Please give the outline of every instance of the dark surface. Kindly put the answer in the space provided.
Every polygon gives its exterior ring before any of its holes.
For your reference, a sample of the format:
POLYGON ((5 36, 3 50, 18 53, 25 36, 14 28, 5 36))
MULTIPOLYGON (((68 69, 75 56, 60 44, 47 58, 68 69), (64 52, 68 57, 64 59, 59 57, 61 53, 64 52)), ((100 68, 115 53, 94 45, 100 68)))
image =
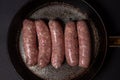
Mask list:
MULTIPOLYGON (((13 1, 7 0, 0 0, 0 32, 0 51, 1 49, 0 56, 0 80, 22 80, 15 71, 9 59, 7 48, 7 43, 6 45, 7 39, 7 32, 10 24, 15 14, 28 0, 11 0, 13 1)), ((120 35, 120 25, 119 21, 120 15, 120 9, 119 11, 120 5, 119 6, 120 2, 119 0, 87 0, 98 12, 101 16, 108 30, 108 35, 120 35)), ((120 71, 120 62, 119 64, 120 58, 120 48, 109 48, 108 51, 106 59, 104 64, 101 70, 100 71, 94 79, 95 80, 120 80, 120 75, 119 77, 120 71)))

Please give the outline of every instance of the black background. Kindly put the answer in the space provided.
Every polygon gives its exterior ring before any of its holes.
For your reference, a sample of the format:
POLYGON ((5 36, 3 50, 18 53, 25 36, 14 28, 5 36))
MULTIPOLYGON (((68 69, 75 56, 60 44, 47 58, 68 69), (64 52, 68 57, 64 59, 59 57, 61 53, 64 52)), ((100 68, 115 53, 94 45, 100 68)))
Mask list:
MULTIPOLYGON (((30 0, 0 0, 0 80, 22 80, 22 78, 15 72, 14 68, 11 63, 8 55, 7 44, 7 34, 9 26, 14 16, 19 9, 30 0)), ((102 18, 104 22, 107 29, 108 35, 109 36, 120 36, 120 0, 85 0, 89 3, 95 8, 102 18)), ((94 79, 95 80, 120 80, 120 48, 108 48, 108 50, 105 62, 103 66, 99 72, 94 79)))

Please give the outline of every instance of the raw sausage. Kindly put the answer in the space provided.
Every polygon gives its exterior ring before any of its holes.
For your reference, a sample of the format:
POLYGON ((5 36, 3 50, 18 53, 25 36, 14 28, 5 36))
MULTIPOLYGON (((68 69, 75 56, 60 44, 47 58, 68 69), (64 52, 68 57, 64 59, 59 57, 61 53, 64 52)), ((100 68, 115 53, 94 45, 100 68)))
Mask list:
POLYGON ((90 36, 89 30, 87 25, 85 21, 81 20, 82 21, 78 21, 77 24, 78 37, 79 41, 79 66, 83 67, 84 68, 88 68, 88 67, 90 63, 90 55, 91 51, 90 53, 91 49, 90 36))
POLYGON ((50 61, 51 55, 51 39, 50 32, 48 28, 48 27, 43 20, 37 20, 39 21, 35 21, 36 28, 38 40, 39 46, 38 44, 39 48, 38 62, 38 65, 42 68, 46 66, 47 66, 50 61))
POLYGON ((51 34, 52 42, 52 55, 51 62, 53 66, 53 67, 58 68, 60 67, 64 60, 64 37, 62 27, 59 22, 54 20, 50 20, 49 22, 49 26, 51 34))
POLYGON ((25 53, 26 58, 26 62, 29 66, 33 66, 33 65, 37 64, 37 58, 38 52, 36 42, 36 30, 34 22, 30 21, 32 20, 25 19, 23 22, 23 28, 22 33, 23 45, 25 53))
POLYGON ((66 23, 65 30, 65 54, 67 62, 70 66, 74 66, 78 65, 79 58, 79 54, 78 49, 79 51, 78 44, 78 39, 77 32, 77 28, 74 22, 72 21, 70 21, 66 23))

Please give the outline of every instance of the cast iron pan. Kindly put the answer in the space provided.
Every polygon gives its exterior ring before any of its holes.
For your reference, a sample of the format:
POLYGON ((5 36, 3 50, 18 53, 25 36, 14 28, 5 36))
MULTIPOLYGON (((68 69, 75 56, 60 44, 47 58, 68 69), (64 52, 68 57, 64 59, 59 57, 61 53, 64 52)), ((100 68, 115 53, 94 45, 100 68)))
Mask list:
POLYGON ((13 64, 16 71, 24 80, 91 80, 100 69, 104 61, 107 49, 107 43, 108 43, 106 30, 104 25, 100 17, 96 11, 86 2, 82 0, 35 0, 31 1, 21 8, 15 16, 10 26, 8 34, 8 48, 9 54, 12 64, 13 64), (23 50, 21 37, 22 23, 25 18, 31 19, 34 20, 42 19, 47 22, 46 23, 50 20, 48 19, 54 19, 54 18, 60 21, 64 27, 64 23, 69 20, 75 20, 73 21, 82 20, 80 19, 86 20, 87 23, 90 31, 92 48, 91 55, 91 62, 89 68, 85 69, 80 67, 71 67, 64 62, 61 68, 57 69, 55 69, 50 65, 42 69, 37 66, 30 67, 25 64, 24 54, 24 50, 23 50))

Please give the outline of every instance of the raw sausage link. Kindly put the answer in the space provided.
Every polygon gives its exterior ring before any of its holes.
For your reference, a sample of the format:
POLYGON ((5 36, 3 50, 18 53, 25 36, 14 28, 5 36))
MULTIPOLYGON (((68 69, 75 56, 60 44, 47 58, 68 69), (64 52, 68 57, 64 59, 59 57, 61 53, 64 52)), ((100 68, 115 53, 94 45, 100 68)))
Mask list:
POLYGON ((91 49, 89 48, 91 48, 90 39, 90 34, 88 28, 88 27, 85 21, 81 20, 82 21, 78 21, 77 24, 78 35, 79 43, 79 66, 86 68, 88 68, 88 67, 90 63, 90 53, 91 49))
POLYGON ((26 58, 26 62, 29 66, 33 66, 33 65, 37 64, 37 57, 38 53, 36 43, 36 30, 34 22, 33 22, 29 20, 25 19, 23 22, 23 28, 22 33, 23 45, 25 53, 26 58))
POLYGON ((78 49, 79 51, 78 45, 78 41, 77 36, 78 38, 77 33, 77 29, 75 28, 77 28, 74 22, 72 21, 70 21, 66 23, 65 30, 65 53, 67 62, 70 66, 74 66, 78 65, 79 58, 78 60, 79 56, 79 54, 78 49))
POLYGON ((58 68, 60 67, 64 60, 64 37, 62 29, 62 27, 59 22, 54 20, 50 20, 49 22, 49 26, 51 34, 52 40, 52 56, 51 60, 53 67, 58 68))
POLYGON ((46 25, 44 21, 40 20, 36 21, 35 22, 36 28, 38 39, 39 45, 39 49, 38 62, 39 66, 42 68, 46 66, 47 66, 50 61, 51 53, 51 39, 50 32, 47 25, 46 25))

